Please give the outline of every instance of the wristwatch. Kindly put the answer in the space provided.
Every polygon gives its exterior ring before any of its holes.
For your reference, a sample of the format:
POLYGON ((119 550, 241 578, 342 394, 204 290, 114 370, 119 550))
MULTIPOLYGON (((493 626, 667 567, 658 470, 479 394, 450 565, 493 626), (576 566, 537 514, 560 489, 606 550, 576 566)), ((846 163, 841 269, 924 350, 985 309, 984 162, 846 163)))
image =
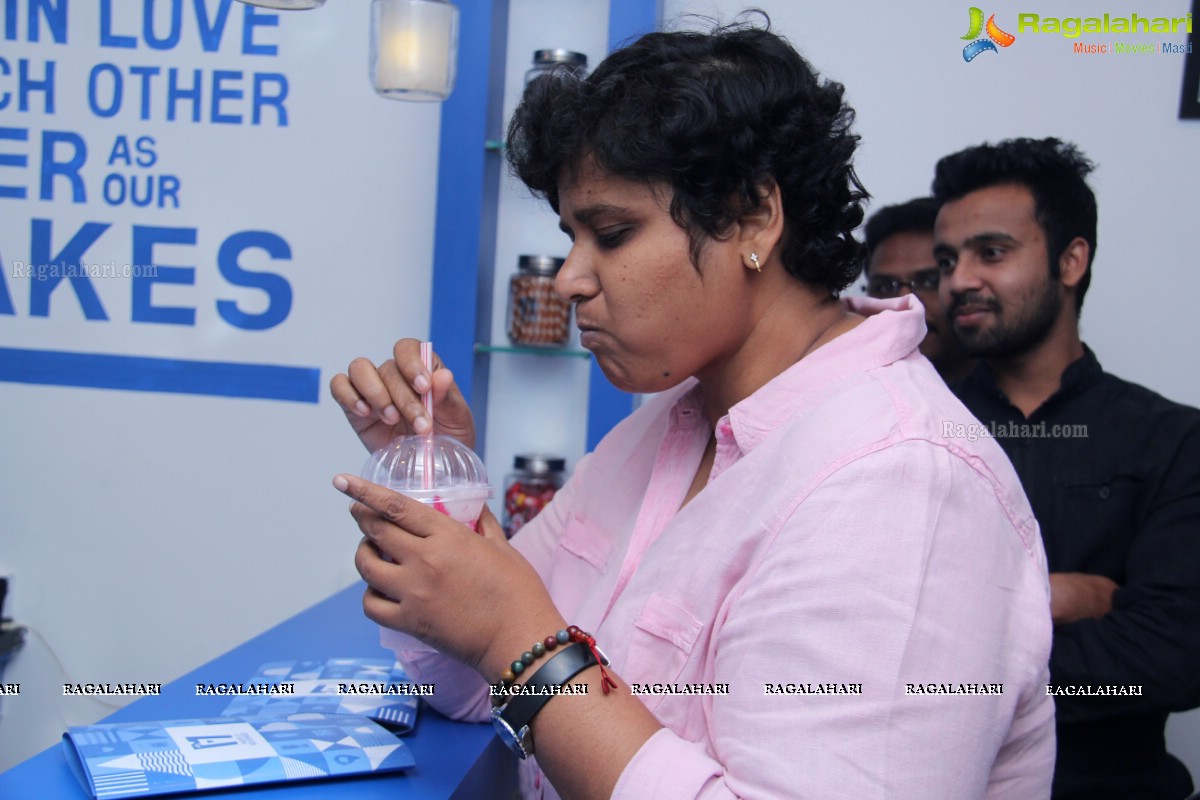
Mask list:
POLYGON ((516 694, 506 705, 491 708, 493 725, 499 738, 521 759, 528 758, 533 752, 533 744, 529 736, 529 727, 534 717, 555 694, 548 691, 544 693, 533 691, 542 687, 562 686, 584 670, 599 663, 591 651, 585 644, 579 642, 570 644, 546 662, 520 689, 530 693, 516 694))

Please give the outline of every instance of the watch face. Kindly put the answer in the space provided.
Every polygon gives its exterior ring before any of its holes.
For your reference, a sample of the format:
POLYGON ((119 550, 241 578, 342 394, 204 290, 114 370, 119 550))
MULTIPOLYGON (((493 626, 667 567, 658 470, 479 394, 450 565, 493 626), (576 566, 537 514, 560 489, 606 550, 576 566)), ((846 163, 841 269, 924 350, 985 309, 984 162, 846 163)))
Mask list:
POLYGON ((494 707, 490 710, 494 729, 502 742, 519 757, 523 759, 528 758, 529 754, 524 747, 524 743, 529 731, 528 725, 522 727, 519 731, 515 731, 503 716, 504 707, 494 707))

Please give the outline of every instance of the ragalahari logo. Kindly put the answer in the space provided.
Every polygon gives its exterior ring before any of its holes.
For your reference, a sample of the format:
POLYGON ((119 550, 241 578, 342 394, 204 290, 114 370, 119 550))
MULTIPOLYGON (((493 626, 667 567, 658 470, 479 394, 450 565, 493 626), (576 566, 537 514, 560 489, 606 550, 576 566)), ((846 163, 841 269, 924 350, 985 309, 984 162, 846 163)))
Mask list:
POLYGON ((995 14, 990 15, 984 25, 984 12, 979 8, 973 7, 969 8, 970 20, 968 33, 960 38, 972 41, 964 47, 963 56, 965 61, 969 62, 982 53, 988 51, 997 52, 997 45, 1001 47, 1008 47, 1015 41, 1015 37, 999 28, 995 21, 995 14), (988 38, 978 38, 985 29, 988 38))

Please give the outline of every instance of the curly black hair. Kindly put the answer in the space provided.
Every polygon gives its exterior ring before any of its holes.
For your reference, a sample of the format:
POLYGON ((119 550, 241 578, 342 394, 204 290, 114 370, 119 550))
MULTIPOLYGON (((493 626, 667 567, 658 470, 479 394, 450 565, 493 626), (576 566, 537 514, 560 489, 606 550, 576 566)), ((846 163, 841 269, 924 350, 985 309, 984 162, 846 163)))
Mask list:
POLYGON ((863 219, 862 201, 868 196, 851 165, 859 137, 849 131, 855 117, 838 82, 820 81, 814 69, 780 36, 769 30, 769 19, 763 29, 744 22, 716 27, 710 32, 664 32, 648 34, 607 57, 590 76, 582 79, 565 71, 532 81, 509 125, 507 155, 512 172, 537 196, 545 197, 557 213, 559 181, 590 158, 607 173, 637 182, 668 185, 673 193, 670 210, 674 221, 688 232, 693 265, 697 263, 707 237, 722 238, 740 216, 759 207, 773 183, 779 186, 786 225, 781 256, 787 272, 834 295, 850 285, 860 273, 862 249, 853 233, 863 219))
POLYGON ((1045 236, 1050 273, 1056 279, 1059 275, 1059 258, 1074 238, 1081 237, 1089 244, 1088 269, 1078 284, 1075 299, 1078 316, 1091 279, 1091 267, 1097 244, 1097 206, 1094 194, 1085 179, 1095 166, 1074 144, 1050 137, 1042 139, 1022 138, 1007 139, 996 144, 985 143, 944 157, 937 163, 932 188, 933 196, 942 203, 958 199, 971 192, 999 185, 1018 185, 1029 189, 1035 203, 1035 217, 1045 236))

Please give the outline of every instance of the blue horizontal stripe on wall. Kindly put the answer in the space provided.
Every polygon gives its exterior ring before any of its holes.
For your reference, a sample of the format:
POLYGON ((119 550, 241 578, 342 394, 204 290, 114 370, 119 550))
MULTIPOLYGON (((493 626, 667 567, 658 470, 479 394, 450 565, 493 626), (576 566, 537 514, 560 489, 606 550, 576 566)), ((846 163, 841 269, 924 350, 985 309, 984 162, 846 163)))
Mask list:
POLYGON ((320 390, 320 372, 319 368, 200 361, 119 355, 5 348, 0 348, 0 381, 35 384, 279 400, 317 404, 320 390))

